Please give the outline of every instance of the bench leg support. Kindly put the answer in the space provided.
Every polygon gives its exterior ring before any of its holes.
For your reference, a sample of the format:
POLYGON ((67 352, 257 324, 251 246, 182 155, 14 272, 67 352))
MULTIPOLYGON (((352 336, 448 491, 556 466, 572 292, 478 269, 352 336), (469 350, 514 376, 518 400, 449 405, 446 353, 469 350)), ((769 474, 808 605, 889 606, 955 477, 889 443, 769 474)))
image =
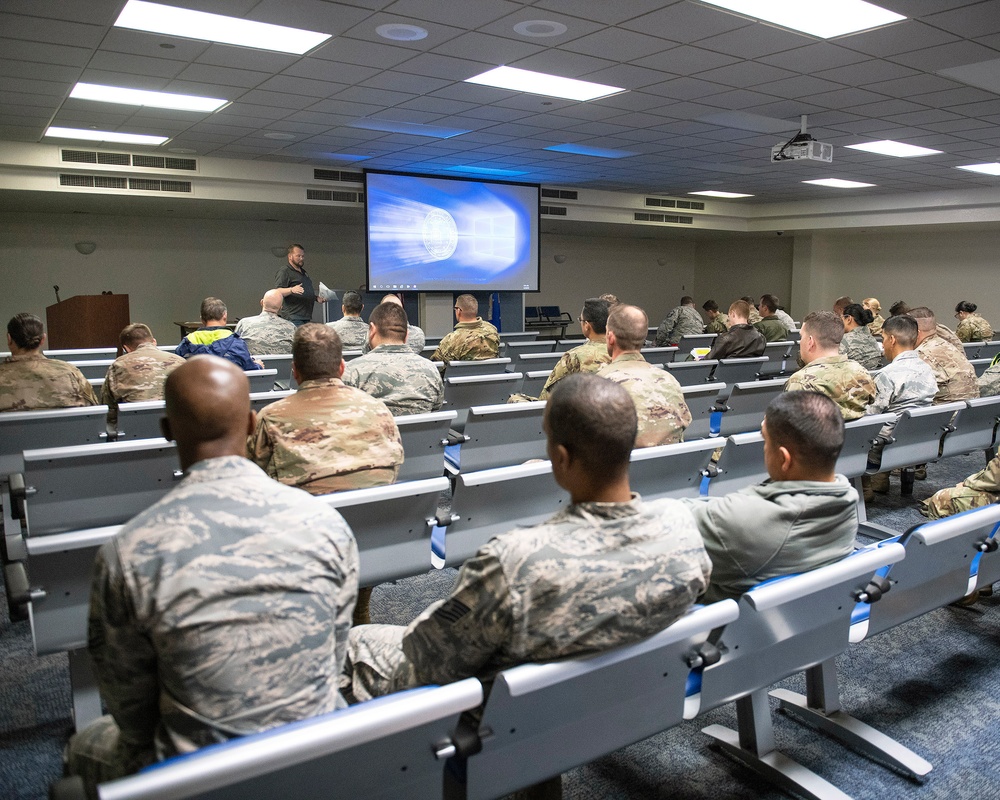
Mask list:
POLYGON ((734 758, 786 792, 813 800, 850 800, 850 797, 822 778, 774 749, 773 729, 766 689, 762 689, 737 701, 737 709, 739 733, 719 725, 710 725, 702 731, 713 738, 722 751, 734 758))
POLYGON ((87 650, 72 650, 68 652, 73 706, 74 722, 76 731, 80 731, 102 715, 102 709, 99 691, 89 658, 87 650))

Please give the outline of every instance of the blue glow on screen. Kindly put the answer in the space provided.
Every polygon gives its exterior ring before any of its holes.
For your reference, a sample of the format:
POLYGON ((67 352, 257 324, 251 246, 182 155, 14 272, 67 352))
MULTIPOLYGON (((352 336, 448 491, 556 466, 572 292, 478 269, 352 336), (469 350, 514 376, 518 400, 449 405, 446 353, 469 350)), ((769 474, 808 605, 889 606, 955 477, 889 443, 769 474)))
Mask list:
POLYGON ((368 230, 368 290, 403 289, 423 291, 484 290, 533 291, 538 289, 538 186, 533 186, 368 172, 367 176, 366 203, 368 230))

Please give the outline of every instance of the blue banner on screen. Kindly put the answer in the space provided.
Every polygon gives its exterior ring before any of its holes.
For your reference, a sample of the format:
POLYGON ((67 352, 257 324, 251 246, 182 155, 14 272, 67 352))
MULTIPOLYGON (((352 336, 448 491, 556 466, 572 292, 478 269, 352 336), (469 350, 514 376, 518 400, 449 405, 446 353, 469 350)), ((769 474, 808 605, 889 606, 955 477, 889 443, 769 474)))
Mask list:
POLYGON ((451 291, 476 290, 505 291, 537 291, 539 282, 538 186, 397 174, 366 172, 368 290, 451 291))

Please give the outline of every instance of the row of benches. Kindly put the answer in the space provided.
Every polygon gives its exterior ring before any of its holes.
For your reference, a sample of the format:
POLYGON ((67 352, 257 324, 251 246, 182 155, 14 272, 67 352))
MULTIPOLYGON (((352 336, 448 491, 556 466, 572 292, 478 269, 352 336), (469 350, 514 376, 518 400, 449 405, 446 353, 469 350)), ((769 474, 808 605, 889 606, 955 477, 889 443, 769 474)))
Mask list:
MULTIPOLYGON (((461 714, 482 704, 485 688, 472 677, 446 686, 416 689, 202 750, 98 787, 101 800, 276 798, 290 796, 305 799, 327 797, 332 785, 344 796, 372 798, 495 798, 541 782, 731 702, 737 703, 738 732, 714 724, 702 729, 722 749, 785 790, 811 798, 846 800, 848 796, 813 772, 776 750, 769 694, 790 714, 876 761, 921 781, 933 768, 927 760, 841 709, 836 659, 855 643, 893 628, 1000 579, 1000 554, 996 553, 1000 507, 992 506, 923 525, 894 541, 867 548, 835 564, 806 573, 763 583, 737 601, 729 600, 694 609, 665 630, 641 642, 597 655, 508 668, 493 679, 478 726, 461 721, 461 714), (806 673, 807 695, 768 689, 787 676, 806 673)), ((57 787, 59 798, 82 798, 82 785, 68 778, 57 787)))

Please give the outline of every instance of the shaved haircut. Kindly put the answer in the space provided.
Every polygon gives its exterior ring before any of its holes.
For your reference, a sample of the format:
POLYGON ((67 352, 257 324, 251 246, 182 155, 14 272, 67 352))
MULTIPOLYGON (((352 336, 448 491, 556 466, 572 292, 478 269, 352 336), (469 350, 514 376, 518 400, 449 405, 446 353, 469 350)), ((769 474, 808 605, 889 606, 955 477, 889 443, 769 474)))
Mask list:
POLYGON ((462 294, 455 300, 455 306, 461 310, 463 314, 468 316, 477 315, 479 306, 478 302, 474 296, 470 294, 462 294))
POLYGON ((936 330, 936 319, 933 311, 927 307, 918 307, 912 309, 908 312, 911 317, 917 321, 919 330, 923 332, 936 330))
POLYGON ((606 334, 609 311, 609 303, 599 298, 590 298, 585 300, 581 316, 583 320, 589 323, 596 334, 606 334))
POLYGON ((748 319, 750 314, 751 304, 746 301, 741 299, 733 302, 729 308, 728 313, 730 315, 736 315, 744 319, 748 319))
POLYGON ((560 380, 549 398, 544 412, 550 443, 565 447, 570 456, 581 461, 586 471, 595 476, 619 477, 627 471, 638 428, 634 402, 628 392, 615 382, 588 373, 577 373, 560 380))
POLYGON ((359 315, 363 309, 363 302, 360 294, 355 291, 351 290, 344 293, 342 304, 346 313, 354 315, 359 315))
POLYGON ((400 298, 395 294, 389 293, 382 297, 380 303, 394 303, 402 306, 402 302, 400 298))
POLYGON ((680 305, 694 305, 694 301, 693 297, 689 296, 683 296, 680 300, 680 305))
POLYGON ((220 440, 229 437, 245 436, 248 416, 250 412, 249 383, 244 373, 232 363, 212 355, 196 355, 175 369, 167 377, 164 390, 165 409, 174 439, 189 445, 220 440))
POLYGON ((203 300, 201 304, 200 315, 202 322, 220 320, 226 317, 227 313, 227 306, 220 298, 208 297, 203 300))
POLYGON ((607 329, 614 334, 619 349, 626 352, 639 351, 644 344, 648 333, 648 317, 642 309, 636 306, 620 304, 611 309, 607 323, 607 329))
POLYGON ((404 343, 408 329, 408 322, 406 314, 402 306, 389 302, 385 302, 378 305, 370 315, 369 322, 374 325, 380 337, 391 342, 404 343))
POLYGON ((342 341, 334 329, 326 325, 318 323, 308 323, 297 328, 293 337, 292 348, 293 363, 302 381, 337 377, 342 359, 342 341))
POLYGON ((779 308, 779 300, 774 294, 763 294, 760 299, 760 306, 767 308, 772 314, 779 308))
POLYGON ((844 422, 839 407, 827 396, 811 391, 788 391, 780 394, 771 401, 765 412, 765 421, 768 434, 776 444, 794 453, 798 461, 821 471, 833 471, 844 443, 844 422))
POLYGON ((144 343, 153 341, 153 335, 149 327, 141 323, 134 323, 125 327, 120 334, 120 346, 134 349, 144 343))
POLYGON ((895 315, 885 321, 882 330, 883 337, 889 335, 893 336, 899 345, 906 349, 913 349, 916 344, 918 329, 918 323, 914 318, 908 315, 895 315))
POLYGON ((845 333, 842 318, 833 312, 825 311, 816 311, 808 314, 802 321, 802 328, 808 328, 808 334, 814 337, 823 349, 833 349, 838 348, 845 333))

